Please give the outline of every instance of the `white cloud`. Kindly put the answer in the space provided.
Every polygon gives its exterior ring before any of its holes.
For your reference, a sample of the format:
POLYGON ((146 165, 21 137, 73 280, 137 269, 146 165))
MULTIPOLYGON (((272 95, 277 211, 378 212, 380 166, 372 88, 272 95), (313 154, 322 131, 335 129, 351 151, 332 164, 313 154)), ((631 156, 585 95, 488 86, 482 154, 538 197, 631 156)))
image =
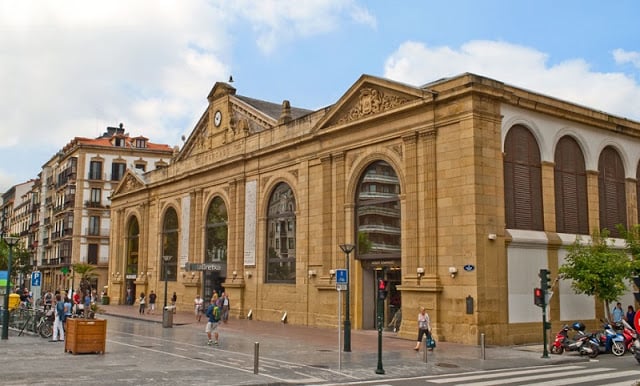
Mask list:
POLYGON ((640 69, 640 52, 628 51, 621 49, 617 49, 613 51, 613 56, 616 63, 621 64, 631 63, 634 66, 640 69))
MULTIPOLYGON (((444 47, 430 47, 420 42, 405 42, 386 60, 384 76, 407 83, 419 85, 444 77, 453 76, 469 72, 489 77, 512 85, 566 100, 634 120, 640 120, 640 104, 628 102, 640 99, 640 85, 632 78, 622 73, 605 73, 592 71, 587 63, 581 59, 568 60, 554 65, 548 65, 548 55, 532 48, 496 41, 471 41, 458 48, 444 47)), ((633 61, 634 55, 619 55, 633 61)))
POLYGON ((336 29, 345 18, 351 21, 371 27, 376 27, 376 19, 368 10, 357 5, 356 0, 309 0, 301 1, 279 0, 232 0, 226 5, 242 18, 247 20, 257 35, 256 40, 258 46, 263 52, 268 54, 274 52, 277 47, 297 39, 325 33, 336 29))
POLYGON ((345 21, 375 27, 375 18, 353 0, 312 0, 301 2, 278 0, 191 0, 177 2, 173 0, 67 0, 60 2, 22 0, 0 2, 0 44, 2 55, 0 62, 0 136, 0 193, 11 185, 36 176, 40 167, 59 149, 75 136, 95 137, 103 133, 106 126, 116 126, 122 121, 130 135, 144 135, 156 143, 178 144, 180 136, 193 128, 206 106, 206 96, 216 80, 227 80, 230 72, 236 34, 253 31, 257 45, 243 50, 261 49, 264 54, 273 53, 278 47, 298 39, 332 31, 345 21))

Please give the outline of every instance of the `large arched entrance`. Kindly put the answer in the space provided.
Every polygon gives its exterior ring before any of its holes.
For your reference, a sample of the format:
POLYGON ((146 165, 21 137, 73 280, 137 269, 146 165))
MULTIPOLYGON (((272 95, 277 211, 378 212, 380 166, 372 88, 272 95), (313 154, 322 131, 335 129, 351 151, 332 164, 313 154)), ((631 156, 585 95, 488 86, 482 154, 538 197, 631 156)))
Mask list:
POLYGON ((215 291, 219 295, 223 292, 224 288, 223 286, 227 276, 227 253, 228 231, 228 217, 226 205, 220 196, 216 196, 210 203, 207 213, 205 228, 205 237, 206 247, 204 259, 204 267, 208 267, 203 272, 203 281, 202 296, 207 302, 215 291))
POLYGON ((398 177, 394 169, 387 162, 380 160, 372 163, 367 167, 360 178, 356 195, 355 216, 355 223, 357 242, 355 258, 360 261, 362 268, 362 329, 374 329, 376 325, 376 302, 377 280, 382 279, 388 281, 389 295, 385 301, 385 327, 401 307, 401 294, 395 287, 401 283, 401 228, 400 187, 398 177))

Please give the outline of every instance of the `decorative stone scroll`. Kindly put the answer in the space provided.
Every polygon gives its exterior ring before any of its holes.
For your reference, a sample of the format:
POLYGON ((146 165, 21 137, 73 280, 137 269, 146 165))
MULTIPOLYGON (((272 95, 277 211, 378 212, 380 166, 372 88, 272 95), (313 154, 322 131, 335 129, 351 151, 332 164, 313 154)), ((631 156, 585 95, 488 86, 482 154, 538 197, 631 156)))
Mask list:
POLYGON ((358 101, 345 116, 339 119, 338 123, 342 124, 357 120, 367 116, 373 115, 396 107, 406 103, 409 101, 408 99, 397 95, 387 95, 375 88, 364 88, 360 90, 359 100, 358 101))

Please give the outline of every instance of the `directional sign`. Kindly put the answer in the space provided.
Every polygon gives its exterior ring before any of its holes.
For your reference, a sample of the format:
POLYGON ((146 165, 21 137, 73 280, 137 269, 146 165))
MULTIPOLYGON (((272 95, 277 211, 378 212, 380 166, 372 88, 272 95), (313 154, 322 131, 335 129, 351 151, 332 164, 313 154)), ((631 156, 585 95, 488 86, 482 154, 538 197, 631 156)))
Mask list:
POLYGON ((348 271, 345 269, 340 269, 336 270, 336 283, 341 284, 347 284, 348 282, 348 271))
POLYGON ((40 287, 41 285, 41 272, 39 271, 33 271, 31 275, 31 286, 34 287, 40 287))

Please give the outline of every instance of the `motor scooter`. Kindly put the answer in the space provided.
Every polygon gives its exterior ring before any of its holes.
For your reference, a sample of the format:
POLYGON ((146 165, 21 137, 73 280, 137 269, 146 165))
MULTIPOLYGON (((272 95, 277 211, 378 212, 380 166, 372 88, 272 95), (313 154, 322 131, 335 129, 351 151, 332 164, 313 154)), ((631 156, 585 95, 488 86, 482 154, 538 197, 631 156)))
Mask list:
POLYGON ((633 343, 634 349, 634 356, 637 362, 640 364, 640 340, 636 339, 633 343))
POLYGON ((588 355, 592 358, 595 358, 600 352, 597 342, 589 342, 589 336, 584 333, 584 325, 580 322, 575 322, 571 328, 567 325, 564 325, 562 329, 557 333, 554 341, 550 347, 550 352, 553 354, 561 354, 565 351, 576 351, 580 353, 580 355, 588 355), (572 329, 577 332, 573 339, 569 338, 569 330, 572 329))
POLYGON ((625 355, 626 349, 624 342, 624 338, 623 334, 618 332, 614 329, 610 323, 603 321, 603 331, 596 333, 597 340, 599 341, 599 349, 600 353, 605 353, 610 352, 616 356, 620 356, 625 355))
POLYGON ((621 324, 622 328, 621 332, 624 337, 624 342, 626 350, 631 352, 631 353, 635 354, 635 346, 634 344, 638 337, 636 330, 624 319, 621 324))

